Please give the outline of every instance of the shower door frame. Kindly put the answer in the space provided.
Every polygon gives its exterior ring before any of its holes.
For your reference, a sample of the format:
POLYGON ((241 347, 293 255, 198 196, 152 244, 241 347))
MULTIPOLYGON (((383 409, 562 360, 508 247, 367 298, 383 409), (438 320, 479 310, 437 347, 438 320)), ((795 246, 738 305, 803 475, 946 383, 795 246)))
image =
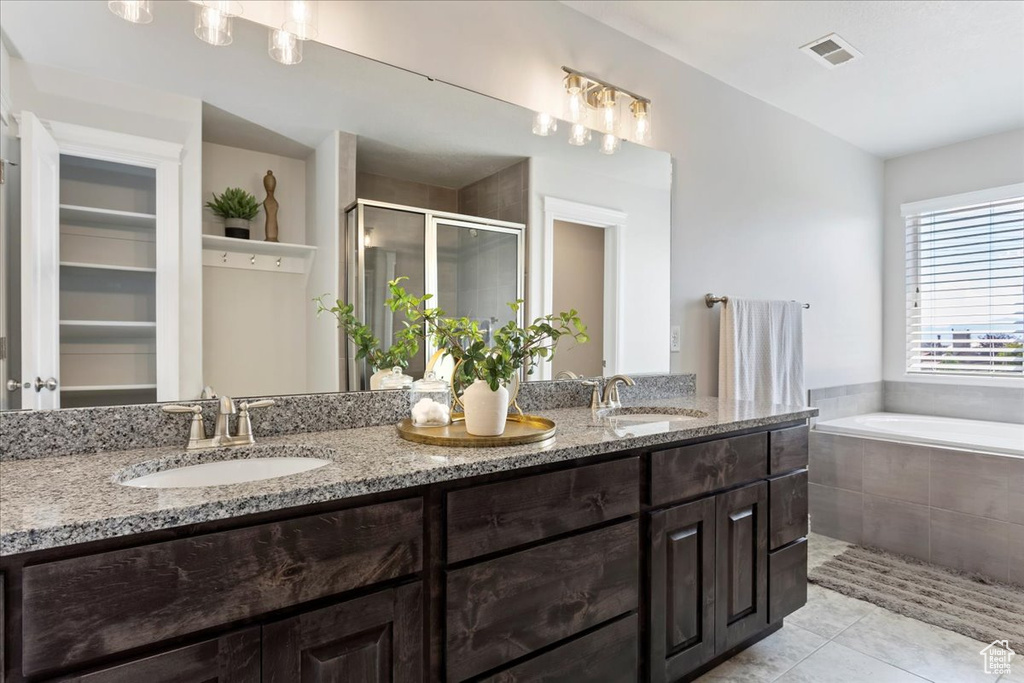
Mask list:
MULTIPOLYGON (((346 254, 356 254, 355 268, 350 269, 346 289, 349 301, 354 303, 354 314, 361 322, 366 323, 365 259, 365 208, 370 207, 416 214, 424 216, 424 293, 433 295, 431 302, 437 306, 438 295, 437 228, 439 224, 462 228, 514 235, 516 239, 517 256, 516 283, 517 299, 525 299, 526 257, 526 225, 524 224, 373 200, 358 199, 345 209, 347 233, 346 240, 346 254)), ((368 389, 368 374, 355 359, 353 353, 348 349, 348 389, 356 390, 368 389)), ((429 337, 424 344, 425 356, 428 361, 437 349, 429 337)), ((517 324, 524 325, 524 305, 516 314, 517 324)))

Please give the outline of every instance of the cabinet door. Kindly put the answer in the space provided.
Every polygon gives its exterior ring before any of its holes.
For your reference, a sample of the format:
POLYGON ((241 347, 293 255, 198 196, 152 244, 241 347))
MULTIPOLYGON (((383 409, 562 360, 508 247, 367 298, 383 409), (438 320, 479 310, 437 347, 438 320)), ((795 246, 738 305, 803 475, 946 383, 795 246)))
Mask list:
POLYGON ((716 496, 717 515, 716 524, 716 651, 720 653, 742 642, 767 626, 768 607, 767 598, 767 559, 768 544, 767 521, 767 482, 754 484, 716 496))
POLYGON ((710 660, 715 654, 715 534, 716 498, 708 498, 651 514, 651 571, 650 650, 651 680, 657 683, 678 679, 710 660))
POLYGON ((263 682, 268 683, 411 683, 423 680, 423 603, 421 583, 414 583, 306 613, 263 627, 263 682))
POLYGON ((84 674, 58 679, 68 683, 130 683, 141 681, 148 683, 260 683, 260 633, 259 628, 253 628, 214 639, 84 674))

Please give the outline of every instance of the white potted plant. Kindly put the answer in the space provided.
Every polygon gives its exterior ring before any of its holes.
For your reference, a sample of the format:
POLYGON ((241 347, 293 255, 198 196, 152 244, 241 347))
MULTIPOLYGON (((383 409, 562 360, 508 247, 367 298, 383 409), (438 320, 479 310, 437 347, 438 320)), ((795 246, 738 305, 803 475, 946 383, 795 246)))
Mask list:
POLYGON ((260 206, 254 195, 240 188, 232 188, 228 187, 221 195, 212 192, 213 200, 206 203, 206 207, 215 215, 223 219, 225 226, 225 236, 240 239, 249 239, 250 233, 250 222, 257 216, 260 206))
MULTIPOLYGON (((442 309, 422 306, 431 296, 416 297, 409 295, 399 283, 406 278, 399 278, 389 283, 391 295, 387 302, 392 311, 403 311, 410 322, 408 329, 433 338, 439 348, 446 350, 457 362, 455 384, 466 386, 460 398, 465 411, 466 432, 475 436, 498 436, 504 432, 509 408, 509 386, 524 367, 527 375, 533 374, 536 363, 553 358, 559 339, 567 335, 580 344, 588 341, 586 329, 575 310, 537 318, 529 326, 521 327, 513 320, 493 333, 493 345, 487 346, 476 322, 464 318, 448 318, 442 309)), ((523 302, 519 300, 508 303, 513 312, 518 312, 523 302)))

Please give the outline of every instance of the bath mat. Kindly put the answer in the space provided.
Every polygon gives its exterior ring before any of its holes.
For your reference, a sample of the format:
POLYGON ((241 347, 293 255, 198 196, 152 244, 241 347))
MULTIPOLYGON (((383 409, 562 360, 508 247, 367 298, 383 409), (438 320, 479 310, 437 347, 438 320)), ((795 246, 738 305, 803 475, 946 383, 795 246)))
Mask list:
POLYGON ((986 643, 1007 639, 1016 652, 1024 652, 1024 586, 999 582, 877 549, 854 546, 810 571, 808 581, 848 596, 867 601, 896 613, 950 630, 986 643))

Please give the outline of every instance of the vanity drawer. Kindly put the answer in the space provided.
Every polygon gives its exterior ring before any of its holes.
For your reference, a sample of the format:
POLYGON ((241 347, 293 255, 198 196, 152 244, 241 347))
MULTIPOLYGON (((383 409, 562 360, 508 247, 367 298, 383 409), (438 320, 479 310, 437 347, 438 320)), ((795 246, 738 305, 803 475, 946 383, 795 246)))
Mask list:
POLYGON ((84 663, 93 659, 417 572, 422 568, 423 506, 420 497, 198 536, 26 567, 23 576, 23 670, 26 677, 48 670, 84 663))
POLYGON ((653 452, 651 456, 651 505, 658 505, 689 498, 738 485, 765 477, 767 473, 767 433, 758 433, 705 442, 697 444, 653 452))
POLYGON ((806 468, 808 464, 808 425, 800 425, 794 427, 771 431, 769 435, 769 468, 770 474, 777 474, 796 469, 806 468))
POLYGON ((803 606, 807 601, 807 538, 775 552, 769 553, 769 623, 776 623, 803 606))
POLYGON ((447 495, 447 561, 452 563, 513 547, 636 513, 639 509, 639 458, 626 459, 521 478, 452 492, 447 495))
POLYGON ((639 542, 638 520, 632 520, 448 572, 446 619, 447 681, 463 681, 638 608, 639 542))
POLYGON ((807 535, 808 529, 808 470, 801 470, 773 479, 769 479, 769 548, 774 549, 807 535))
POLYGON ((600 683, 610 681, 627 681, 636 679, 638 668, 638 636, 637 627, 638 617, 634 614, 616 621, 580 638, 482 680, 481 683, 562 683, 569 680, 575 683, 600 683))

